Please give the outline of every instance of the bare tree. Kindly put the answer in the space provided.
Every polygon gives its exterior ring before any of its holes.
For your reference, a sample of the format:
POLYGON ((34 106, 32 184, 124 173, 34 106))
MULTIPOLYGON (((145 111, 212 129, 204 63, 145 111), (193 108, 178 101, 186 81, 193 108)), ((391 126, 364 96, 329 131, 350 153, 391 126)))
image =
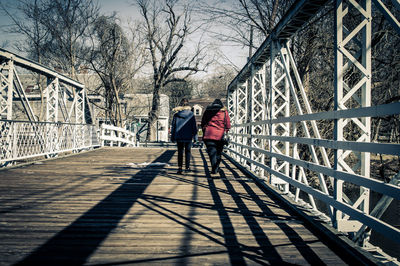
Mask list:
POLYGON ((203 87, 208 97, 213 98, 226 98, 227 94, 227 88, 229 84, 234 78, 236 76, 237 72, 234 68, 228 65, 222 65, 214 69, 214 74, 208 77, 203 83, 203 87))
MULTIPOLYGON (((41 64, 44 52, 45 54, 44 47, 50 36, 49 31, 41 22, 43 11, 44 1, 40 0, 18 0, 12 4, 14 5, 7 5, 3 2, 0 2, 0 9, 11 19, 12 23, 8 28, 7 32, 15 34, 16 33, 24 37, 23 41, 16 44, 16 48, 22 52, 28 54, 28 57, 41 64), (13 12, 13 10, 18 10, 18 12, 13 12)), ((42 119, 43 113, 44 102, 43 87, 41 83, 41 75, 37 75, 36 80, 36 84, 40 91, 41 103, 40 108, 39 119, 42 119)))
POLYGON ((189 80, 190 81, 175 83, 170 83, 166 86, 164 87, 164 91, 166 95, 168 95, 169 99, 169 103, 170 109, 171 110, 177 106, 178 106, 182 99, 185 98, 191 98, 192 93, 193 89, 193 85, 191 81, 189 80))
POLYGON ((271 32, 279 20, 287 9, 294 1, 270 0, 239 0, 235 1, 223 1, 211 4, 205 3, 201 4, 198 11, 201 12, 213 23, 218 26, 211 28, 216 30, 210 30, 216 38, 224 42, 228 42, 236 44, 239 46, 257 48, 271 32), (254 35, 249 33, 254 30, 254 35))
POLYGON ((22 35, 24 38, 22 45, 17 45, 18 50, 28 53, 30 58, 40 63, 42 59, 42 50, 45 42, 47 42, 49 35, 49 31, 41 22, 41 18, 43 15, 43 0, 18 0, 12 4, 14 5, 5 4, 4 2, 0 2, 0 9, 11 19, 12 23, 6 31, 14 34, 16 33, 22 35), (18 12, 13 12, 13 10, 18 10, 18 12))
POLYGON ((72 78, 76 78, 76 73, 83 62, 84 55, 87 53, 87 46, 86 41, 88 37, 88 31, 99 15, 99 8, 94 0, 44 0, 45 4, 42 10, 41 22, 46 28, 50 32, 51 38, 46 44, 46 56, 48 59, 48 64, 61 68, 66 72, 69 73, 72 78))
POLYGON ((191 23, 191 11, 188 5, 180 5, 178 0, 158 0, 154 1, 144 0, 136 0, 136 4, 139 8, 144 21, 143 33, 146 35, 148 50, 150 54, 153 78, 153 95, 152 106, 149 115, 149 129, 147 135, 147 140, 154 140, 156 131, 156 123, 159 116, 160 94, 164 86, 172 82, 182 82, 190 76, 202 70, 207 66, 204 47, 200 46, 200 42, 196 45, 194 50, 189 52, 185 51, 186 46, 189 42, 189 37, 193 35, 197 28, 191 23))
POLYGON ((92 49, 87 59, 93 69, 100 79, 102 85, 96 91, 103 96, 105 103, 104 108, 106 116, 115 126, 122 126, 123 116, 123 112, 121 102, 121 98, 130 88, 133 78, 145 63, 145 53, 142 42, 138 38, 140 35, 133 31, 131 35, 132 39, 130 39, 118 23, 118 19, 114 16, 107 17, 103 15, 96 20, 93 26, 92 37, 92 49))

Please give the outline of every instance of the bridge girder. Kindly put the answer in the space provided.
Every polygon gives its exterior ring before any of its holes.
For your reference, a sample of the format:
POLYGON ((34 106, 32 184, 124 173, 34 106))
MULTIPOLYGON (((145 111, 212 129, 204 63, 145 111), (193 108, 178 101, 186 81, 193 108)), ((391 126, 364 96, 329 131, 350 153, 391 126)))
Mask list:
POLYGON ((32 72, 34 74, 41 75, 41 77, 47 79, 47 85, 42 94, 46 98, 45 122, 71 122, 80 124, 85 123, 85 112, 89 111, 85 109, 85 102, 86 94, 84 85, 64 75, 32 61, 2 49, 0 51, 0 119, 13 120, 16 114, 14 108, 16 102, 22 103, 24 112, 28 121, 37 121, 39 117, 35 114, 30 101, 26 94, 19 77, 17 66, 32 72))
POLYGON ((332 224, 340 231, 357 235, 357 241, 363 245, 368 241, 369 234, 365 234, 368 225, 393 240, 395 235, 400 236, 400 231, 381 221, 376 221, 375 214, 383 212, 375 210, 370 216, 370 189, 382 194, 386 201, 388 196, 399 199, 400 190, 380 181, 370 179, 370 152, 394 155, 400 155, 400 144, 371 144, 371 117, 400 114, 400 103, 371 107, 371 82, 372 76, 371 53, 372 18, 372 2, 381 11, 396 31, 400 33, 400 23, 388 10, 380 0, 345 1, 335 0, 335 43, 333 48, 335 52, 335 85, 332 89, 334 95, 335 109, 324 113, 314 113, 312 109, 290 49, 290 38, 316 14, 321 6, 316 8, 317 1, 296 1, 296 2, 245 66, 228 86, 228 103, 229 111, 233 118, 232 142, 229 147, 228 154, 239 161, 257 176, 286 193, 290 193, 289 187, 295 190, 294 200, 299 201, 300 190, 308 194, 308 202, 315 211, 317 207, 314 196, 325 202, 332 224), (334 122, 334 138, 330 140, 322 139, 317 120, 329 120, 334 122), (344 21, 349 14, 349 9, 355 9, 359 14, 360 20, 350 28, 344 21), (351 197, 344 192, 344 185, 352 183, 359 189, 359 196, 351 197), (299 145, 306 145, 311 156, 310 161, 306 161, 300 156, 299 145), (310 185, 306 173, 313 173, 317 176, 319 189, 310 185), (350 72, 357 73, 357 79, 349 80, 350 72), (328 152, 334 155, 334 162, 329 159, 328 152), (307 13, 306 18, 301 16, 307 13))

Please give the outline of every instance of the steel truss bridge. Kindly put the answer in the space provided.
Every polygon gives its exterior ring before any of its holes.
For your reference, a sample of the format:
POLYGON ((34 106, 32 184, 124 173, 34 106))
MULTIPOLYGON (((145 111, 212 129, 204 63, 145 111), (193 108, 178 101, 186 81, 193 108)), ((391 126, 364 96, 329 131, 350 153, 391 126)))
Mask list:
MULTIPOLYGON (((227 104, 233 126, 230 132, 231 141, 225 155, 240 165, 261 183, 278 191, 298 204, 324 216, 336 230, 347 234, 349 238, 359 245, 368 248, 371 229, 398 244, 400 240, 400 229, 394 224, 389 224, 381 219, 391 202, 400 200, 400 173, 391 177, 389 182, 371 178, 371 155, 400 156, 400 144, 371 142, 371 118, 400 115, 400 102, 378 105, 371 105, 371 82, 374 71, 371 61, 372 17, 373 9, 381 12, 396 34, 400 34, 400 23, 395 15, 400 13, 400 3, 394 0, 390 8, 379 0, 362 0, 334 1, 335 14, 333 26, 335 66, 333 71, 334 83, 332 90, 335 110, 323 112, 313 111, 294 59, 291 43, 300 29, 306 26, 329 1, 317 0, 302 0, 294 3, 273 31, 227 88, 228 94, 227 104), (348 28, 345 22, 350 10, 355 10, 360 17, 358 24, 348 28), (322 138, 321 127, 324 123, 333 124, 334 131, 331 139, 322 138), (355 68, 358 74, 358 81, 350 85, 345 78, 355 68), (310 160, 300 157, 300 147, 308 149, 310 160), (373 193, 379 195, 379 201, 373 203, 370 198, 373 193), (347 195, 349 183, 352 188, 352 195, 347 195), (315 180, 310 182, 311 175, 315 180)), ((111 134, 103 133, 91 122, 95 121, 82 84, 44 66, 4 50, 0 50, 0 163, 5 164, 17 160, 38 156, 51 156, 60 152, 85 150, 101 146, 104 139, 112 142, 111 134), (39 121, 26 94, 19 77, 18 69, 25 69, 39 75, 46 80, 47 86, 44 90, 46 105, 45 121, 39 121), (15 112, 17 108, 22 109, 26 117, 16 119, 15 112)), ((124 142, 124 136, 113 133, 119 142, 124 142)), ((129 143, 135 147, 135 141, 129 136, 129 143)), ((109 132, 117 132, 114 127, 109 132)))

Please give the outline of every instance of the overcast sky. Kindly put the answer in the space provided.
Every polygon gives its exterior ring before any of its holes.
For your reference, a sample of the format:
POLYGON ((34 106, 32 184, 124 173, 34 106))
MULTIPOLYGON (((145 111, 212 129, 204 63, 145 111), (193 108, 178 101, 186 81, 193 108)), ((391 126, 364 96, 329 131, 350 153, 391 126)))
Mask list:
MULTIPOLYGON (((136 7, 132 5, 133 0, 98 0, 99 5, 102 13, 109 15, 115 11, 124 23, 130 20, 140 19, 140 15, 136 7)), ((238 68, 241 69, 245 65, 247 56, 247 50, 239 47, 231 47, 233 46, 228 44, 226 45, 221 45, 220 49, 225 56, 238 68)), ((4 28, 11 23, 10 19, 5 14, 0 14, 0 47, 2 47, 13 52, 17 52, 12 47, 12 41, 18 38, 18 35, 6 33, 4 32, 4 28), (8 45, 3 47, 5 41, 9 41, 8 45)), ((0 0, 0 2, 6 4, 15 3, 15 0, 0 0)), ((228 64, 228 60, 222 63, 228 64)))

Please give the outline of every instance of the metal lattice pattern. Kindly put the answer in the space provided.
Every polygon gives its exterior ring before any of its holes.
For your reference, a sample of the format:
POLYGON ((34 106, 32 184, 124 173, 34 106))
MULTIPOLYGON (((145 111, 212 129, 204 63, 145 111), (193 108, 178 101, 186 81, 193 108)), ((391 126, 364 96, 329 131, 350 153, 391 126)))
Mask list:
POLYGON ((0 74, 0 117, 2 117, 6 118, 7 116, 7 92, 8 84, 5 76, 1 73, 0 74))
MULTIPOLYGON (((247 122, 248 116, 248 84, 246 83, 240 86, 237 91, 237 109, 238 107, 237 116, 237 123, 240 124, 247 122)), ((237 148, 239 153, 244 154, 245 154, 245 156, 249 157, 249 151, 246 147, 248 143, 248 138, 246 135, 248 132, 248 127, 246 126, 242 126, 237 128, 237 134, 238 132, 239 136, 237 139, 238 143, 240 143, 245 146, 238 146, 237 148)), ((240 160, 243 165, 247 165, 248 164, 246 160, 240 159, 240 160)))
POLYGON ((10 78, 12 78, 12 75, 10 75, 10 70, 9 72, 11 61, 9 61, 9 64, 3 63, 0 66, 0 120, 1 118, 5 119, 10 118, 11 114, 11 111, 9 103, 10 99, 9 100, 10 94, 10 78))
POLYGON ((29 122, 0 121, 0 163, 24 159, 39 156, 49 155, 62 152, 91 148, 101 145, 97 136, 97 131, 93 125, 86 125, 51 123, 29 122), (75 134, 78 130, 81 134, 75 134), (79 139, 76 137, 79 135, 79 139))
MULTIPOLYGON (((236 120, 235 103, 236 105, 236 91, 235 91, 231 93, 228 92, 227 104, 229 117, 233 124, 236 120)), ((234 136, 230 136, 230 137, 233 142, 237 142, 236 135, 232 135, 234 136)), ((233 131, 237 130, 235 129, 231 130, 233 131)), ((229 143, 228 145, 230 145, 229 143)))
MULTIPOLYGON (((340 4, 338 1, 336 10, 338 18, 336 22, 337 63, 336 74, 337 79, 336 92, 336 110, 345 110, 353 108, 366 107, 371 106, 371 52, 370 48, 371 44, 371 28, 372 24, 371 19, 371 1, 361 1, 361 4, 351 1, 344 1, 340 4), (359 18, 358 24, 354 22, 354 17, 359 18), (351 23, 347 20, 350 15, 352 17, 351 23)), ((370 142, 371 128, 371 117, 353 118, 341 118, 336 121, 336 137, 338 141, 370 142)), ((366 152, 356 152, 349 150, 337 149, 336 156, 335 166, 337 170, 369 177, 370 161, 370 153, 366 152)), ((343 189, 343 181, 336 181, 335 198, 340 201, 344 201, 343 200, 366 213, 369 213, 369 204, 370 190, 360 186, 360 197, 354 202, 350 201, 344 194, 343 189)), ((336 214, 335 220, 337 227, 347 231, 346 222, 350 218, 339 211, 336 214)))
MULTIPOLYGON (((45 101, 46 122, 56 122, 75 123, 80 124, 85 123, 85 115, 87 111, 85 108, 85 99, 86 97, 84 85, 62 74, 26 59, 17 55, 4 50, 0 48, 0 58, 2 63, 0 67, 0 119, 15 120, 21 120, 21 113, 25 113, 28 121, 35 121, 40 116, 33 111, 39 111, 31 109, 30 99, 25 96, 25 91, 19 78, 19 72, 20 68, 30 71, 35 74, 40 74, 42 79, 47 81, 47 86, 43 92, 43 97, 45 101), (14 113, 13 108, 18 105, 13 102, 20 103, 24 106, 24 110, 14 113)), ((92 116, 91 121, 96 121, 92 116)))
POLYGON ((58 95, 59 87, 58 78, 56 78, 50 82, 46 89, 47 95, 47 108, 46 117, 48 122, 58 122, 58 95))
MULTIPOLYGON (((380 143, 371 143, 371 117, 400 116, 400 102, 371 106, 371 81, 373 72, 371 68, 371 0, 353 1, 337 1, 336 2, 335 30, 335 51, 336 61, 334 77, 335 110, 318 113, 313 112, 290 49, 288 34, 281 40, 278 36, 291 27, 280 23, 228 87, 229 93, 236 104, 229 111, 235 118, 232 128, 234 140, 229 147, 228 154, 250 170, 262 180, 291 195, 296 201, 303 201, 307 198, 300 199, 300 191, 307 195, 309 207, 315 210, 321 210, 328 215, 333 225, 340 231, 354 233, 354 240, 361 244, 368 240, 367 227, 397 242, 400 238, 400 229, 381 220, 379 214, 382 207, 388 199, 400 200, 400 189, 398 185, 400 173, 393 177, 389 184, 370 177, 370 153, 400 156, 400 144, 380 143), (335 124, 334 137, 330 139, 322 139, 318 125, 324 126, 335 124), (350 184, 359 190, 359 195, 352 195, 351 199, 344 192, 344 184, 350 184), (382 197, 375 206, 370 206, 370 189, 382 197), (315 198, 326 205, 316 203, 315 198)), ((303 14, 309 14, 310 5, 316 1, 296 1, 293 9, 281 20, 290 24, 303 18, 303 14)), ((400 23, 380 1, 373 2, 395 30, 400 34, 400 23)), ((391 6, 398 9, 400 6, 391 6)))
MULTIPOLYGON (((12 161, 44 155, 48 156, 62 152, 78 150, 99 146, 99 139, 94 125, 85 125, 85 88, 82 84, 62 74, 30 60, 4 50, 0 48, 0 58, 1 62, 0 69, 0 120, 1 129, 0 136, 0 163, 5 164, 12 161), (47 82, 47 86, 41 96, 45 101, 45 122, 36 122, 40 115, 34 114, 41 108, 33 109, 30 103, 34 98, 28 98, 18 73, 21 68, 35 74, 40 74, 41 79, 47 82), (25 115, 27 122, 18 122, 13 120, 23 120, 25 115)), ((91 121, 96 120, 92 117, 91 121)))
MULTIPOLYGON (((265 66, 261 68, 261 69, 254 73, 251 84, 251 98, 250 96, 251 104, 251 121, 261 121, 265 119, 266 108, 265 107, 266 98, 265 77, 265 66)), ((265 125, 261 124, 259 125, 251 125, 251 147, 260 148, 265 148, 265 141, 253 136, 264 135, 266 131, 265 130, 265 125)), ((263 163, 265 159, 265 154, 252 150, 251 153, 251 159, 259 162, 263 163)), ((252 170, 263 176, 263 169, 252 164, 252 170)))
POLYGON ((84 96, 84 90, 78 90, 76 94, 76 123, 83 123, 84 121, 84 113, 85 107, 84 96))
MULTIPOLYGON (((282 48, 279 49, 278 44, 275 43, 272 47, 271 52, 271 84, 270 97, 271 119, 276 119, 280 117, 286 117, 290 115, 290 94, 288 81, 288 77, 284 69, 287 67, 282 59, 287 56, 286 51, 282 48)), ((278 123, 270 125, 270 135, 283 136, 290 136, 290 124, 286 122, 284 123, 278 123)), ((277 140, 271 140, 271 152, 285 155, 289 155, 289 142, 277 140)), ((275 157, 271 157, 271 168, 286 175, 289 175, 289 163, 284 160, 280 160, 275 157)), ((276 184, 285 184, 287 183, 273 175, 271 178, 271 183, 276 184)))

